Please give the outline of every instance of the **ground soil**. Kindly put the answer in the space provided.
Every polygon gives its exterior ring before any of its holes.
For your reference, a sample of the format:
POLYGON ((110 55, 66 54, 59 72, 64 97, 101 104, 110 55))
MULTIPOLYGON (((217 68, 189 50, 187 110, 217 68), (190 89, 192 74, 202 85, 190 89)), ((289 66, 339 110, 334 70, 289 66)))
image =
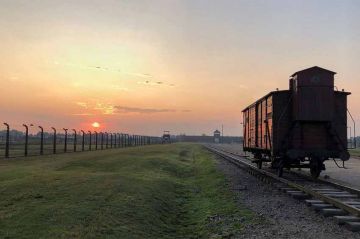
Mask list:
POLYGON ((300 239, 308 238, 321 239, 360 238, 360 233, 354 233, 349 231, 345 228, 337 225, 334 219, 326 218, 307 207, 305 203, 292 198, 283 193, 279 192, 276 188, 264 183, 250 175, 223 159, 219 158, 217 168, 225 174, 228 181, 229 186, 233 192, 240 207, 246 207, 255 212, 256 218, 253 222, 246 225, 242 234, 234 236, 237 238, 302 238, 300 239))

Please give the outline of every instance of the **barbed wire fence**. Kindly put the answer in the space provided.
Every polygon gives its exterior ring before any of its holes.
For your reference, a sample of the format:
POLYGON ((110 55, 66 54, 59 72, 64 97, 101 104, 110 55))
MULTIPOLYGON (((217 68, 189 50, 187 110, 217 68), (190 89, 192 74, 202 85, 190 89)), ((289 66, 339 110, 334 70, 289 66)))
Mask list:
POLYGON ((0 128, 0 158, 12 158, 65 153, 103 150, 115 148, 123 148, 140 146, 158 144, 162 144, 162 138, 154 136, 134 135, 126 133, 103 132, 93 131, 88 131, 65 128, 58 128, 52 127, 48 129, 43 127, 32 124, 15 125, 11 125, 7 123, 3 123, 0 128))

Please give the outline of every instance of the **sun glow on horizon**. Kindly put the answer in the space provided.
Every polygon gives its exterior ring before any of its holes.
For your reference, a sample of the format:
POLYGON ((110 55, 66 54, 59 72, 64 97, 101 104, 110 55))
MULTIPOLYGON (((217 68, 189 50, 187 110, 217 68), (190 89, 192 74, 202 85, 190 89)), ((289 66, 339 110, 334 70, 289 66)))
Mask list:
POLYGON ((92 127, 97 128, 101 127, 99 126, 101 125, 97 122, 93 122, 92 125, 92 127))

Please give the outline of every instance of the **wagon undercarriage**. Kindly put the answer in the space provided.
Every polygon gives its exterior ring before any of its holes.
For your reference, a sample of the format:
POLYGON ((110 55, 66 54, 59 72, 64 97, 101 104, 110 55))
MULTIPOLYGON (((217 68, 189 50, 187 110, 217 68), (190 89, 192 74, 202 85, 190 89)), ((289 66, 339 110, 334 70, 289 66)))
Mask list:
POLYGON ((316 178, 320 176, 321 171, 326 170, 325 166, 324 161, 331 159, 327 157, 318 157, 316 156, 293 159, 285 156, 273 157, 269 155, 264 154, 255 153, 252 162, 256 164, 259 169, 261 169, 264 162, 268 162, 271 163, 271 168, 277 169, 278 177, 282 177, 284 168, 289 170, 293 168, 299 169, 304 168, 309 168, 311 173, 312 177, 316 178))

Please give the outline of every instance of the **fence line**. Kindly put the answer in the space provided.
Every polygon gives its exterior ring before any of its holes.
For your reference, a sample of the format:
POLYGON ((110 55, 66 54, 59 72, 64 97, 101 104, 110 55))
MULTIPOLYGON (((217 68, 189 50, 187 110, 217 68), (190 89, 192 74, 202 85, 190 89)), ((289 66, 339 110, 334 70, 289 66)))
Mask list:
POLYGON ((11 158, 64 153, 72 152, 93 151, 115 148, 122 148, 156 144, 162 143, 161 137, 138 135, 134 135, 123 133, 113 133, 92 131, 88 131, 63 128, 61 133, 56 128, 51 127, 52 132, 45 132, 43 126, 38 126, 39 131, 35 134, 29 134, 29 127, 35 125, 31 124, 29 125, 23 124, 25 131, 11 130, 9 123, 2 123, 6 126, 5 130, 0 131, 0 158, 11 158))

